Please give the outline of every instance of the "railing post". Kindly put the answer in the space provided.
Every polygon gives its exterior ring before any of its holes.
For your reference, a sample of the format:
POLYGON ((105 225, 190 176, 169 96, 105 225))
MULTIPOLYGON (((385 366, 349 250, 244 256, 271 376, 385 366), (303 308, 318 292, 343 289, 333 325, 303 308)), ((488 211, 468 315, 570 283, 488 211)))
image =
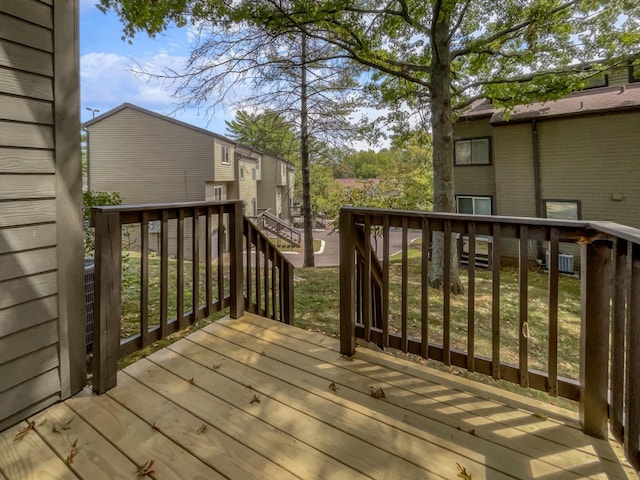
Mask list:
POLYGON ((119 213, 104 213, 94 210, 95 220, 95 245, 96 249, 94 317, 93 332, 93 390, 100 395, 117 385, 117 364, 119 355, 120 337, 121 295, 121 229, 119 213))
POLYGON ((231 297, 230 314, 231 318, 240 318, 244 313, 243 276, 243 228, 244 216, 241 202, 235 202, 232 207, 232 214, 230 220, 230 241, 231 245, 230 252, 230 293, 231 297))
POLYGON ((583 244, 581 250, 581 313, 580 370, 580 420, 585 433, 598 438, 606 438, 608 433, 608 384, 610 300, 611 270, 611 249, 609 243, 601 241, 583 244))
POLYGON ((356 241, 352 215, 343 209, 340 213, 339 222, 340 250, 340 354, 350 357, 355 353, 356 342, 355 339, 355 247, 356 241))

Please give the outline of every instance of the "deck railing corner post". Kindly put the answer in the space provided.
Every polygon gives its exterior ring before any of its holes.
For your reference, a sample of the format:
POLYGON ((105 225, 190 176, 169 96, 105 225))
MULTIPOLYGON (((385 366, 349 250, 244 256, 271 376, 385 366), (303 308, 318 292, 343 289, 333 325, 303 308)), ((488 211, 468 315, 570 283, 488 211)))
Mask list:
POLYGON ((340 257, 340 354, 350 357, 355 353, 356 344, 355 337, 355 241, 353 217, 349 211, 342 209, 339 217, 340 257))
POLYGON ((594 241, 590 243, 581 244, 581 313, 580 364, 580 402, 579 411, 581 424, 585 433, 598 438, 608 438, 608 384, 610 307, 611 289, 611 243, 604 241, 594 241))
POLYGON ((230 240, 231 244, 230 255, 230 293, 231 297, 230 314, 230 318, 239 318, 243 316, 244 312, 243 273, 243 243, 244 215, 241 201, 238 201, 233 204, 230 225, 230 240))
POLYGON ((116 212, 102 212, 94 209, 93 214, 95 229, 95 290, 93 336, 93 390, 100 395, 117 385, 117 364, 119 356, 120 335, 121 299, 121 235, 120 214, 116 212))

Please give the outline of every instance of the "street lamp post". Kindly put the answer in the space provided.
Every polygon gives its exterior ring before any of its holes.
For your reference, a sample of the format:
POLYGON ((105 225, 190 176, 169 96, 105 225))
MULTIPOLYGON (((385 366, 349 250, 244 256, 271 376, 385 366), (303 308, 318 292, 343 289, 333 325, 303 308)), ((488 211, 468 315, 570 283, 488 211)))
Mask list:
POLYGON ((100 110, 99 109, 89 108, 91 107, 86 107, 86 110, 90 111, 92 114, 92 119, 95 118, 95 114, 100 112, 100 110))

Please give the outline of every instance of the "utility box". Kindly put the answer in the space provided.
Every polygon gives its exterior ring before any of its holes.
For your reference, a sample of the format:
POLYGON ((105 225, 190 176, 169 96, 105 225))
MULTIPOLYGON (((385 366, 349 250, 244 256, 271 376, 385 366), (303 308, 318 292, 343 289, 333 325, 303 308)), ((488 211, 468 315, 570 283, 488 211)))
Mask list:
MULTIPOLYGON (((559 253, 558 264, 559 268, 559 272, 563 273, 572 274, 574 273, 574 257, 572 254, 564 253, 559 253)), ((550 262, 550 253, 547 249, 546 254, 546 266, 549 270, 550 262)))
POLYGON ((84 273, 85 295, 86 319, 86 348, 87 352, 92 352, 93 336, 93 316, 95 293, 94 295, 95 273, 95 263, 93 258, 84 258, 84 273))

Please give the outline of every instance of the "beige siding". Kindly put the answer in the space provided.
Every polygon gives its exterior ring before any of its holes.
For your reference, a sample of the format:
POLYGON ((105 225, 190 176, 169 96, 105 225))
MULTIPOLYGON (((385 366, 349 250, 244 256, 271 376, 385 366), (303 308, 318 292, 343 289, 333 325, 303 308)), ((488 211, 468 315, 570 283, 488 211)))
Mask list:
POLYGON ((580 200, 582 219, 612 221, 640 228, 640 124, 640 112, 593 116, 587 116, 539 123, 541 171, 541 199, 557 199, 580 200))
POLYGON ((88 127, 89 135, 89 186, 94 191, 118 191, 121 195, 124 204, 200 201, 205 200, 205 182, 214 180, 214 143, 216 154, 219 146, 213 137, 194 130, 130 108, 126 108, 88 127))
POLYGON ((0 430, 61 398, 76 392, 84 381, 84 355, 76 341, 84 335, 80 201, 79 103, 77 60, 77 2, 56 2, 56 7, 36 0, 0 0, 0 142, 0 317, 0 430))
POLYGON ((535 200, 535 193, 533 163, 533 153, 532 132, 530 124, 517 124, 496 128, 494 149, 495 153, 496 182, 497 188, 496 211, 497 215, 536 217, 535 200))
POLYGON ((289 195, 293 193, 292 176, 288 174, 287 169, 288 164, 275 157, 268 155, 263 155, 261 164, 262 175, 261 180, 257 185, 258 205, 258 209, 270 209, 272 213, 283 219, 290 219, 289 207, 289 195))
POLYGON ((236 180, 235 163, 235 152, 234 147, 231 143, 227 143, 216 139, 215 146, 215 180, 219 182, 222 181, 230 182, 236 180), (229 154, 228 156, 229 160, 228 164, 222 162, 223 158, 222 157, 223 145, 229 149, 229 154))
POLYGON ((261 208, 258 203, 257 186, 257 181, 252 178, 252 170, 256 165, 255 160, 243 159, 238 160, 238 169, 244 169, 244 179, 239 174, 239 199, 245 202, 245 206, 244 210, 246 215, 253 216, 258 212, 254 212, 253 207, 255 202, 257 208, 261 208))
POLYGON ((495 180, 495 140, 493 137, 495 134, 495 130, 489 123, 489 117, 475 120, 458 122, 455 127, 455 139, 486 137, 490 137, 492 150, 491 154, 492 160, 492 165, 483 166, 479 165, 459 166, 454 166, 454 177, 455 191, 456 195, 467 195, 490 196, 494 198, 494 210, 495 206, 496 185, 495 180))

